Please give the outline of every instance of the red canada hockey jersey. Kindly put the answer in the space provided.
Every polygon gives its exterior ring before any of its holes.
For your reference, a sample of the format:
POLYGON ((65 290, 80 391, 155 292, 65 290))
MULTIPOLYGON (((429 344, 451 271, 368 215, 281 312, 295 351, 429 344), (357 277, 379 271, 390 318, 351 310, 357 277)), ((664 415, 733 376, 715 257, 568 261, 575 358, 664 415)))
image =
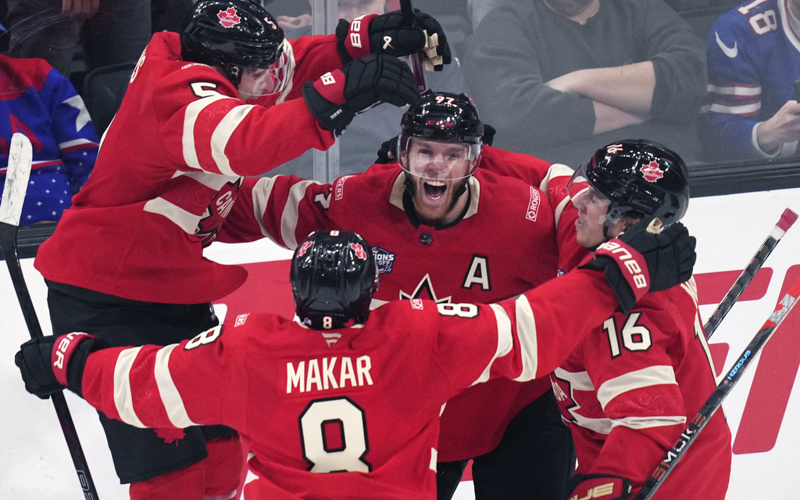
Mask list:
POLYGON ((244 103, 231 83, 210 66, 180 61, 179 34, 165 32, 155 34, 134 70, 121 107, 103 139, 95 167, 89 179, 59 223, 54 235, 40 247, 35 265, 46 279, 135 300, 166 303, 203 303, 219 298, 241 286, 247 274, 241 267, 216 264, 202 257, 202 249, 211 242, 228 214, 244 176, 261 174, 313 148, 326 149, 335 141, 331 132, 321 128, 300 95, 301 83, 342 65, 336 50, 336 37, 305 37, 292 42, 297 65, 287 101, 276 106, 244 103))
MULTIPOLYGON (((697 308, 696 284, 693 279, 677 287, 646 295, 627 316, 618 311, 596 326, 579 343, 566 362, 550 376, 564 420, 572 429, 578 460, 578 472, 585 474, 614 474, 632 479, 635 495, 705 402, 715 388, 713 365, 697 308)), ((731 468, 731 435, 721 410, 714 415, 655 495, 653 499, 724 499, 731 468)))
MULTIPOLYGON (((412 224, 403 208, 404 175, 398 164, 374 165, 365 173, 341 177, 329 185, 290 176, 245 180, 232 216, 219 235, 221 241, 251 239, 268 236, 281 245, 294 249, 311 231, 321 228, 355 230, 373 246, 382 282, 372 304, 401 299, 424 298, 442 303, 455 302, 491 303, 518 295, 557 276, 557 249, 552 211, 542 192, 527 183, 479 169, 469 181, 470 203, 464 219, 444 229, 412 224)), ((469 389, 449 402, 443 414, 439 457, 441 461, 466 459, 489 452, 497 445, 508 423, 520 410, 551 388, 545 379, 521 385, 504 379, 469 389)))
POLYGON ((617 304, 601 272, 579 270, 544 285, 519 298, 498 305, 442 304, 421 300, 395 301, 372 312, 366 324, 335 331, 311 331, 298 323, 271 314, 247 313, 228 319, 224 325, 175 345, 104 349, 91 354, 85 367, 82 389, 85 400, 111 417, 139 427, 184 427, 202 424, 224 424, 237 429, 252 455, 247 465, 259 477, 245 487, 245 498, 256 500, 339 498, 384 499, 436 498, 436 447, 441 404, 470 384, 496 377, 510 377, 522 380, 544 376, 566 358, 583 333, 609 315, 617 304), (591 289, 593 298, 579 315, 573 314, 570 298, 586 292, 591 289))

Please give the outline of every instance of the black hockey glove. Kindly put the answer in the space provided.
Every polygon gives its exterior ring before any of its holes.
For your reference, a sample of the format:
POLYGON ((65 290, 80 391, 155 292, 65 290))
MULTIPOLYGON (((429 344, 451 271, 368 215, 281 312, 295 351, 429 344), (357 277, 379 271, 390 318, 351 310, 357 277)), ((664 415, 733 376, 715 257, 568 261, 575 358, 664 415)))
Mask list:
POLYGON ((574 485, 571 489, 567 500, 587 499, 612 500, 629 500, 633 488, 629 479, 614 475, 592 474, 576 474, 570 481, 570 485, 574 485))
POLYGON ((79 395, 82 395, 82 378, 87 357, 93 351, 101 347, 101 343, 93 336, 83 333, 71 333, 66 335, 37 337, 22 344, 15 356, 15 363, 19 368, 27 391, 43 399, 62 390, 65 386, 79 395))
POLYGON ((413 19, 406 19, 399 10, 380 15, 363 16, 352 21, 340 20, 335 32, 339 40, 337 47, 341 58, 344 63, 371 53, 383 53, 398 57, 420 53, 424 54, 422 61, 425 69, 439 71, 443 70, 443 65, 451 63, 451 53, 444 31, 439 22, 429 15, 415 9, 413 19))
POLYGON ((649 291, 659 291, 673 287, 691 278, 696 256, 695 250, 696 240, 680 222, 672 224, 659 233, 652 233, 647 230, 650 220, 643 220, 626 229, 622 234, 600 245, 595 252, 595 258, 585 264, 583 268, 604 270, 608 282, 619 302, 621 310, 627 314, 641 297, 649 291))
POLYGON ((345 64, 341 69, 327 73, 314 82, 306 82, 301 90, 308 108, 324 128, 332 130, 338 137, 356 114, 375 105, 385 102, 398 106, 415 103, 419 97, 415 79, 408 65, 393 56, 379 54, 365 56, 345 64))

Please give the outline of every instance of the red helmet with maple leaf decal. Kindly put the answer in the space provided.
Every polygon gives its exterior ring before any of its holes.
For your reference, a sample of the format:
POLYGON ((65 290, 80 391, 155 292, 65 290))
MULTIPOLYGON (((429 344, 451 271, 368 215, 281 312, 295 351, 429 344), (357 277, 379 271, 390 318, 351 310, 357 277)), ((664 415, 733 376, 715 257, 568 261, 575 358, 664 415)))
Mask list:
POLYGON ((378 271, 372 249, 363 237, 353 231, 319 230, 310 234, 296 249, 291 262, 290 278, 297 317, 308 327, 321 330, 336 329, 365 322, 369 314, 371 300, 379 284, 378 271))
POLYGON ((285 77, 289 73, 286 68, 290 63, 284 53, 284 34, 273 18, 260 4, 247 0, 199 0, 182 23, 180 36, 181 44, 181 58, 186 61, 197 62, 221 68, 226 76, 233 84, 239 86, 244 68, 255 68, 275 72, 278 80, 269 93, 279 93, 285 84, 285 77))
POLYGON ((681 219, 687 210, 690 197, 687 168, 682 158, 675 152, 660 144, 651 141, 638 139, 618 141, 598 149, 590 160, 578 169, 570 182, 570 192, 579 190, 581 183, 587 183, 610 202, 607 217, 610 221, 617 220, 621 217, 628 216, 640 219, 646 217, 657 216, 665 226, 681 219))

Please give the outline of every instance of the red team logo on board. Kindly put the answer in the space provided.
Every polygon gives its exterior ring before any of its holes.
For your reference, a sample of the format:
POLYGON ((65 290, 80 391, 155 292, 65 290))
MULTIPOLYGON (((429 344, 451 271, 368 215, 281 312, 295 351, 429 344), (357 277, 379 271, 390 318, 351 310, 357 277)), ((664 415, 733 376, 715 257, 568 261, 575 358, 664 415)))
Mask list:
POLYGON ((661 169, 656 161, 652 161, 647 165, 643 166, 642 169, 643 177, 649 182, 655 182, 663 177, 664 173, 661 169))
POLYGON ((220 23, 223 27, 228 28, 234 27, 240 23, 241 19, 238 15, 237 11, 233 6, 223 11, 220 11, 217 15, 220 21, 220 23))

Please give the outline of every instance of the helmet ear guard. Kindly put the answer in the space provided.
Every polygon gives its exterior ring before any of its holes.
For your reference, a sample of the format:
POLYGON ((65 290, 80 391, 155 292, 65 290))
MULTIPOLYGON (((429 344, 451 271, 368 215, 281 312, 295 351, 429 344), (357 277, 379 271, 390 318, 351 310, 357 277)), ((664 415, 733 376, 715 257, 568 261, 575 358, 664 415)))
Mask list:
POLYGON ((371 299, 378 287, 379 280, 377 268, 371 247, 359 234, 349 231, 328 231, 322 230, 311 233, 297 248, 292 259, 290 277, 297 315, 301 322, 312 329, 335 329, 362 323, 366 320, 369 314, 371 299))

